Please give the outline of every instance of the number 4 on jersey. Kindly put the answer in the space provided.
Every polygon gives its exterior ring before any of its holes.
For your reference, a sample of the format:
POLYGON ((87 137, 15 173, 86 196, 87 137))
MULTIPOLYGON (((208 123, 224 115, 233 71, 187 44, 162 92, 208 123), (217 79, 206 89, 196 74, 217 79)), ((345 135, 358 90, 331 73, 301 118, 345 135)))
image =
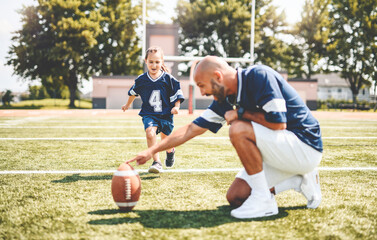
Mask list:
POLYGON ((162 110, 162 102, 160 92, 160 90, 153 90, 151 95, 149 99, 149 104, 154 108, 154 112, 161 112, 162 110))

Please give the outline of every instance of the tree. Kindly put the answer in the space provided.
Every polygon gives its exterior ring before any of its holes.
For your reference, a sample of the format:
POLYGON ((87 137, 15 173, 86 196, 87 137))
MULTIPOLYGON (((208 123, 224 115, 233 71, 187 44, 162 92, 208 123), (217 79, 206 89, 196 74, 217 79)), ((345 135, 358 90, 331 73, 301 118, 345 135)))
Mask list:
POLYGON ((373 78, 377 77, 377 43, 377 0, 364 1, 346 0, 332 0, 330 7, 330 18, 333 22, 329 38, 330 40, 327 48, 329 54, 328 59, 328 63, 334 67, 334 69, 340 72, 342 77, 346 79, 350 84, 350 88, 352 92, 354 105, 357 103, 357 96, 359 92, 365 85, 369 85, 373 78))
POLYGON ((141 49, 138 45, 140 40, 136 32, 141 14, 141 6, 139 5, 133 6, 132 1, 128 0, 105 0, 99 2, 100 6, 99 8, 101 16, 100 26, 103 31, 97 38, 98 44, 91 50, 91 57, 96 66, 96 71, 101 74, 106 75, 138 75, 142 73, 143 69, 140 59, 141 53, 141 49))
POLYGON ((45 86, 51 96, 59 96, 67 86, 70 93, 70 107, 75 107, 74 103, 79 84, 88 79, 95 73, 108 75, 117 74, 141 74, 142 66, 139 58, 140 54, 139 39, 135 32, 139 21, 141 10, 140 5, 132 6, 132 0, 89 0, 85 1, 79 0, 72 0, 68 1, 62 0, 39 0, 37 6, 29 6, 21 10, 23 26, 21 30, 17 31, 12 39, 14 43, 10 48, 7 64, 13 66, 15 74, 31 81, 38 80, 45 86))
MULTIPOLYGON (((223 0, 219 1, 209 0, 199 0, 193 1, 179 0, 177 6, 177 21, 181 28, 180 39, 180 46, 182 54, 188 54, 196 56, 215 55, 226 57, 250 57, 250 50, 251 7, 250 1, 242 0, 223 0)), ((276 8, 271 5, 271 0, 256 1, 255 40, 256 52, 256 60, 267 64, 272 65, 279 61, 278 58, 283 54, 279 48, 269 49, 270 45, 263 43, 268 39, 270 43, 275 43, 280 41, 274 36, 285 27, 284 16, 277 16, 275 13, 276 8)))
POLYGON ((14 97, 11 91, 9 90, 5 90, 7 91, 3 92, 2 97, 2 101, 4 106, 10 106, 11 100, 12 102, 14 97))
POLYGON ((302 77, 303 74, 306 79, 311 79, 312 75, 323 70, 319 64, 319 61, 324 58, 326 51, 326 43, 327 43, 330 30, 330 25, 328 7, 331 0, 306 0, 301 16, 302 20, 296 24, 291 34, 295 37, 295 41, 292 45, 291 51, 293 51, 296 62, 294 69, 294 74, 298 77, 302 77), (296 52, 295 48, 300 51, 296 52))
POLYGON ((67 1, 61 0, 50 1, 46 0, 39 0, 39 5, 35 7, 31 6, 25 8, 20 12, 24 14, 23 23, 23 28, 16 33, 12 40, 16 42, 10 47, 8 65, 12 65, 16 74, 29 79, 41 79, 42 84, 50 78, 54 82, 68 86, 70 93, 70 107, 75 107, 74 102, 78 85, 78 83, 84 79, 88 79, 93 73, 93 64, 88 57, 89 50, 97 43, 96 37, 102 32, 99 24, 100 16, 99 12, 95 10, 97 1, 93 0, 82 1, 78 0, 67 1))

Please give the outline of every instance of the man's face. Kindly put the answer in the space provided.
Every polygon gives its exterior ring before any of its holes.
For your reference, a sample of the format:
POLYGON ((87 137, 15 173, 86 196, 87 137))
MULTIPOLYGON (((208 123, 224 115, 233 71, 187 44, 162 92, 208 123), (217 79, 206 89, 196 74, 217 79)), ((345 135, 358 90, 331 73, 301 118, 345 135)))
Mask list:
POLYGON ((200 89, 202 95, 208 96, 212 95, 216 101, 221 102, 225 101, 226 98, 224 86, 222 85, 212 77, 208 76, 195 76, 195 80, 196 84, 200 89))
POLYGON ((224 86, 220 84, 213 79, 211 79, 212 93, 213 96, 215 100, 221 103, 224 101, 225 101, 226 98, 224 86))

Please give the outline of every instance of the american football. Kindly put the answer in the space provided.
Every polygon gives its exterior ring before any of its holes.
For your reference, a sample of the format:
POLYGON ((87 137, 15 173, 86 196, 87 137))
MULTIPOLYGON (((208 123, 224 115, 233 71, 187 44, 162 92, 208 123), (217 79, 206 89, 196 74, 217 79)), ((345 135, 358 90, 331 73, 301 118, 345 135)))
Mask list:
POLYGON ((113 198, 118 207, 123 211, 131 211, 136 205, 139 199, 141 192, 141 181, 138 173, 133 167, 126 163, 122 163, 114 174, 112 179, 112 183, 111 188, 113 198))

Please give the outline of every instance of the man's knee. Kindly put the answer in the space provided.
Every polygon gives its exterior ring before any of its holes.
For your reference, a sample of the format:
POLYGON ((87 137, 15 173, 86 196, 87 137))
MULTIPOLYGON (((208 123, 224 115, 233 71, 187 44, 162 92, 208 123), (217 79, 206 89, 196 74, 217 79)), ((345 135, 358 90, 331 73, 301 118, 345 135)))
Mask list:
POLYGON ((235 140, 239 140, 241 137, 245 137, 246 136, 250 138, 253 134, 253 128, 251 123, 250 122, 242 121, 237 120, 232 123, 229 129, 229 136, 231 141, 234 142, 235 140))

